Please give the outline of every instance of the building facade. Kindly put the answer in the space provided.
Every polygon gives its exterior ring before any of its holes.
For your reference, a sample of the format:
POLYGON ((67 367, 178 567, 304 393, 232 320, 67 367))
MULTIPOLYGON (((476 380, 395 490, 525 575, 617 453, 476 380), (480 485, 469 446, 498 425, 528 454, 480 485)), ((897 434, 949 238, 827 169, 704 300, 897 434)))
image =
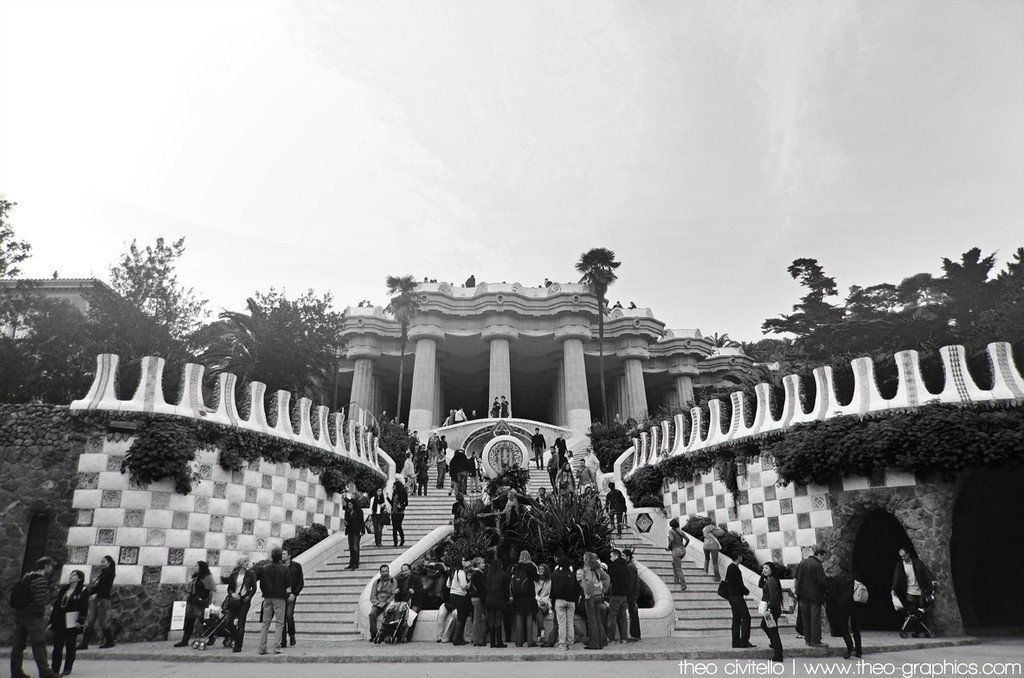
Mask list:
MULTIPOLYGON (((601 419, 598 301, 585 285, 555 283, 545 287, 525 287, 519 284, 480 283, 470 288, 443 283, 421 283, 417 288, 419 308, 409 326, 404 371, 401 420, 420 435, 442 425, 450 410, 462 409, 469 418, 486 418, 495 398, 508 398, 511 417, 549 423, 584 435, 593 421, 601 419)), ((727 375, 749 369, 753 361, 737 349, 718 349, 696 329, 671 330, 647 308, 613 309, 605 315, 603 348, 608 416, 613 419, 639 418, 662 407, 679 408, 692 402, 694 387, 723 384, 727 375)), ((347 347, 339 378, 341 393, 349 395, 347 406, 359 406, 377 415, 395 416, 401 351, 401 325, 381 307, 347 308, 343 331, 347 347)))

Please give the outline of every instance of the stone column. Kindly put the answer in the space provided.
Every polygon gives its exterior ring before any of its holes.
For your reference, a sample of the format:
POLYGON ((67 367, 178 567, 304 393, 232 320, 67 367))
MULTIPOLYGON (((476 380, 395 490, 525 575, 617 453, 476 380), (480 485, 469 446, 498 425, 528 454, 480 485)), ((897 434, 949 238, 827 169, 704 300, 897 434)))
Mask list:
MULTIPOLYGON (((448 413, 444 409, 443 378, 439 361, 435 357, 434 404, 433 426, 438 426, 443 422, 448 413)), ((430 437, 426 431, 420 430, 420 437, 423 442, 430 437)))
POLYGON ((512 400, 511 393, 510 360, 510 341, 518 337, 518 331, 509 323, 500 318, 495 318, 485 328, 481 334, 483 340, 489 342, 490 354, 489 376, 487 408, 489 410, 495 398, 505 397, 510 403, 510 417, 514 415, 515 404, 512 400))
POLYGON ((687 408, 691 407, 694 401, 694 397, 692 379, 689 375, 676 375, 675 379, 676 391, 676 395, 679 408, 687 408))
POLYGON ((565 426, 564 387, 564 367, 562 359, 556 359, 556 372, 554 376, 554 383, 552 405, 552 420, 557 426, 565 426))
POLYGON ((564 407, 566 415, 566 427, 572 430, 574 435, 585 435, 591 424, 591 416, 583 348, 583 342, 590 339, 590 327, 574 325, 555 329, 555 339, 562 341, 564 369, 564 407))
POLYGON ((410 399, 410 412, 407 430, 424 432, 434 428, 435 394, 435 381, 437 374, 436 354, 437 344, 443 335, 429 326, 420 326, 410 332, 410 340, 415 341, 415 356, 412 380, 412 393, 410 399))
POLYGON ((352 386, 350 394, 350 409, 354 406, 375 414, 372 409, 373 403, 375 359, 380 353, 366 350, 355 353, 350 350, 349 355, 350 359, 354 359, 354 372, 352 386))
POLYGON ((627 413, 628 409, 627 392, 624 375, 618 375, 615 379, 615 412, 612 416, 618 415, 620 421, 625 422, 628 416, 627 413))
POLYGON ((623 360, 624 370, 623 386, 625 391, 626 410, 623 414, 624 419, 631 417, 638 420, 649 411, 643 375, 643 363, 649 359, 649 353, 646 346, 632 345, 622 349, 616 354, 623 360))

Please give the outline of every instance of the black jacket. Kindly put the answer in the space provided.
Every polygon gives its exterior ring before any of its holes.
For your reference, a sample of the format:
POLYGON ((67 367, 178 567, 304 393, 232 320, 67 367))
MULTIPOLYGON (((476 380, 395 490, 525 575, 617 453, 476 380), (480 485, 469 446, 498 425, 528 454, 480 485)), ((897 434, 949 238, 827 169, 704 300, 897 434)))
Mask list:
POLYGON ((728 591, 728 596, 744 596, 748 594, 749 590, 745 585, 743 581, 742 574, 739 568, 735 563, 731 563, 727 568, 725 577, 725 581, 728 591))
POLYGON ((288 569, 290 589, 290 594, 297 596, 300 594, 304 586, 304 576, 302 566, 292 560, 288 565, 288 569))
POLYGON ((577 602, 580 595, 580 591, 575 572, 570 568, 556 567, 552 573, 551 578, 551 592, 550 597, 552 601, 559 600, 565 600, 573 602, 577 602))
MULTIPOLYGON (((912 565, 918 585, 925 595, 933 593, 933 576, 923 562, 917 558, 912 558, 912 565)), ((897 563, 895 568, 892 585, 892 590, 903 603, 906 604, 907 588, 908 583, 903 561, 901 558, 897 563)))
POLYGON ((251 568, 247 568, 242 578, 240 589, 238 586, 237 577, 240 568, 236 566, 228 574, 221 576, 221 582, 227 585, 227 592, 230 594, 238 594, 239 598, 246 600, 251 600, 256 591, 257 583, 256 573, 251 568))
POLYGON ((95 596, 100 599, 109 599, 111 596, 112 587, 115 576, 115 572, 108 567, 101 571, 102 572, 94 583, 90 587, 90 594, 95 596))
POLYGON ((629 567, 625 559, 620 558, 611 562, 608 567, 608 573, 611 580, 611 586, 609 592, 609 596, 629 596, 634 588, 637 571, 629 567))
POLYGON ((66 629, 66 612, 79 611, 79 623, 84 625, 88 614, 89 597, 83 582, 72 595, 67 595, 70 588, 70 584, 63 585, 59 590, 50 615, 49 622, 54 629, 66 629))
POLYGON ((361 535, 365 533, 365 523, 362 509, 358 506, 353 505, 352 509, 346 512, 345 517, 345 534, 351 535, 352 534, 361 535))
POLYGON ((260 571, 259 578, 260 586, 264 599, 285 599, 289 593, 290 579, 288 566, 281 562, 272 562, 262 567, 260 571))

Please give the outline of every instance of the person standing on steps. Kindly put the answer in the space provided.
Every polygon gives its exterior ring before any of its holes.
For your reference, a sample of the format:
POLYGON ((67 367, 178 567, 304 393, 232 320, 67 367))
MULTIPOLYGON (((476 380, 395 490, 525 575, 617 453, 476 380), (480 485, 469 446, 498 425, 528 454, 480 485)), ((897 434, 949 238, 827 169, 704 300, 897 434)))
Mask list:
POLYGON ((547 464, 547 470, 550 480, 552 491, 557 492, 556 478, 560 467, 559 456, 553 447, 547 464))
POLYGON ((629 635, 628 597, 636 584, 636 569, 630 567, 618 549, 611 549, 611 561, 608 567, 608 574, 611 581, 609 592, 609 599, 610 605, 608 611, 607 634, 609 641, 616 639, 616 631, 618 631, 618 641, 621 645, 626 642, 629 635))
POLYGON ((756 647, 749 642, 750 636, 751 617, 744 598, 749 592, 743 581, 742 573, 739 568, 740 561, 738 554, 727 568, 725 582, 727 597, 732 613, 732 648, 751 648, 756 647))
POLYGON ((641 633, 638 610, 638 602, 640 590, 640 579, 637 566, 634 560, 634 555, 632 549, 623 549, 623 555, 629 568, 634 572, 634 584, 627 598, 627 602, 629 619, 629 641, 633 642, 641 640, 641 633))
POLYGON ((685 555, 688 546, 690 542, 690 538, 680 527, 678 518, 673 518, 669 523, 667 550, 671 552, 674 583, 681 585, 681 590, 686 591, 687 587, 686 581, 682 566, 682 560, 685 555))
POLYGON ((500 417, 501 408, 498 397, 495 397, 494 401, 492 405, 489 413, 490 417, 496 419, 500 417))
POLYGON ((391 507, 391 515, 393 539, 393 546, 397 547, 405 545, 405 536, 403 527, 403 523, 406 509, 408 505, 408 494, 404 485, 399 482, 395 482, 393 488, 393 493, 389 500, 391 507))
POLYGON ((505 396, 501 396, 500 403, 500 418, 509 418, 510 414, 510 404, 505 396))
POLYGON ((87 649, 94 634, 102 634, 104 641, 100 648, 109 648, 115 646, 113 633, 109 626, 108 620, 111 604, 112 587, 116 574, 116 568, 113 558, 105 555, 101 560, 99 575, 88 588, 91 600, 89 613, 82 639, 77 649, 82 650, 87 649))
POLYGON ((539 427, 535 427, 535 432, 531 438, 531 445, 534 457, 534 461, 537 469, 542 471, 543 467, 543 453, 546 446, 546 441, 544 437, 541 433, 539 427))
MULTIPOLYGON (((289 549, 282 549, 282 562, 288 567, 290 592, 286 600, 285 621, 285 629, 290 645, 295 647, 296 641, 296 630, 294 616, 294 611, 297 598, 304 586, 303 568, 299 563, 293 562, 289 549)), ((281 648, 285 647, 285 634, 282 634, 281 648)))
POLYGON ((624 515, 626 511, 626 503, 623 494, 618 490, 613 482, 608 483, 609 490, 606 496, 606 509, 611 517, 613 529, 617 529, 617 536, 621 538, 624 519, 624 515))
POLYGON ((360 557, 360 541, 362 536, 365 532, 365 526, 363 512, 354 499, 347 499, 344 504, 345 510, 345 532, 347 536, 349 551, 349 564, 346 569, 353 570, 358 569, 360 557))
POLYGON ((772 662, 783 662, 783 647, 778 626, 778 621, 782 611, 782 588, 777 576, 775 567, 773 563, 767 562, 762 565, 762 574, 760 583, 762 590, 762 605, 764 609, 760 626, 768 638, 773 651, 772 662))
POLYGON ((237 563, 230 573, 221 577, 221 582, 227 585, 227 598, 225 606, 225 627, 231 635, 233 642, 233 652, 240 653, 243 646, 245 631, 245 624, 251 605, 251 600, 255 593, 257 584, 256 574, 250 567, 250 559, 248 555, 243 555, 238 558, 237 563))
POLYGON ((448 447, 446 437, 442 434, 437 443, 436 471, 437 469, 436 489, 443 490, 444 486, 444 480, 447 470, 447 455, 448 447))
POLYGON ((53 632, 53 648, 51 668, 54 673, 60 673, 63 662, 63 675, 69 675, 72 671, 76 655, 76 635, 82 629, 88 613, 89 598, 86 589, 84 572, 75 569, 69 576, 69 582, 59 589, 49 620, 49 625, 53 632))
POLYGON ((283 563, 283 553, 281 547, 276 547, 271 550, 271 563, 265 565, 260 569, 259 576, 260 588, 263 596, 262 611, 263 619, 258 649, 258 655, 266 655, 268 650, 268 637, 271 625, 274 624, 274 636, 270 644, 273 654, 280 654, 284 636, 285 627, 283 623, 285 616, 286 602, 290 592, 290 579, 288 567, 283 563))
POLYGON ((386 514, 388 513, 387 502, 385 497, 383 488, 378 488, 370 503, 370 512, 374 533, 374 546, 379 548, 382 544, 382 539, 383 527, 386 521, 386 514))
POLYGON ((703 543, 703 549, 705 557, 704 570, 704 574, 708 573, 710 565, 713 572, 714 580, 717 582, 721 581, 718 558, 721 547, 718 537, 724 536, 724 530, 712 523, 707 525, 702 529, 703 543))
POLYGON ((826 577, 822 563, 827 559, 827 553, 823 547, 815 547, 812 555, 801 561, 796 570, 794 590, 797 600, 801 619, 803 624, 804 640, 807 645, 813 647, 820 647, 824 645, 821 641, 821 613, 826 591, 826 577))
POLYGON ((10 653, 10 669, 12 678, 28 678, 23 669, 23 658, 25 647, 30 647, 41 678, 56 678, 57 674, 48 666, 45 634, 46 622, 45 613, 50 595, 50 587, 49 582, 55 567, 53 559, 45 556, 37 559, 34 569, 23 576, 12 593, 12 598, 20 594, 24 595, 23 599, 10 601, 14 607, 14 639, 10 653))

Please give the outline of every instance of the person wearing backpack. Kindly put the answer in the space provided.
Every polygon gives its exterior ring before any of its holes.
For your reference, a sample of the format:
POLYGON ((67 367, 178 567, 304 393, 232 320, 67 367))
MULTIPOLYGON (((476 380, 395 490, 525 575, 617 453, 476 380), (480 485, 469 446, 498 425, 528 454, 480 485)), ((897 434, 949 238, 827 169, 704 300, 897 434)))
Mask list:
POLYGON ((101 633, 105 639, 100 649, 114 647, 114 637, 107 620, 110 611, 112 587, 116 574, 116 568, 113 558, 105 555, 101 560, 99 576, 88 588, 91 599, 91 603, 88 618, 82 639, 77 649, 82 650, 88 649, 89 643, 94 633, 101 633))
POLYGON ((527 551, 522 551, 519 563, 515 564, 510 584, 511 602, 513 616, 512 631, 512 639, 517 647, 522 647, 524 643, 532 647, 536 645, 536 638, 534 618, 538 608, 534 582, 537 575, 537 569, 527 551))
POLYGON ((11 592, 9 602, 14 609, 14 639, 10 655, 11 678, 29 678, 23 670, 23 658, 25 647, 31 647, 40 678, 55 678, 59 675, 49 667, 45 637, 46 622, 45 613, 50 594, 49 581, 54 570, 55 562, 50 558, 45 556, 38 559, 35 564, 35 569, 27 573, 16 583, 11 592))
POLYGON ((62 663, 64 667, 63 675, 71 674, 76 655, 75 635, 82 629, 88 613, 88 596, 86 589, 84 572, 75 569, 69 576, 69 582, 60 588, 49 618, 49 625, 53 633, 53 649, 51 668, 56 673, 60 672, 62 663))
POLYGON ((565 650, 569 650, 574 642, 575 634, 575 624, 574 620, 576 605, 580 592, 575 573, 572 568, 570 560, 564 552, 557 552, 556 557, 556 566, 551 575, 551 591, 550 595, 555 614, 555 619, 558 633, 557 640, 565 650))

